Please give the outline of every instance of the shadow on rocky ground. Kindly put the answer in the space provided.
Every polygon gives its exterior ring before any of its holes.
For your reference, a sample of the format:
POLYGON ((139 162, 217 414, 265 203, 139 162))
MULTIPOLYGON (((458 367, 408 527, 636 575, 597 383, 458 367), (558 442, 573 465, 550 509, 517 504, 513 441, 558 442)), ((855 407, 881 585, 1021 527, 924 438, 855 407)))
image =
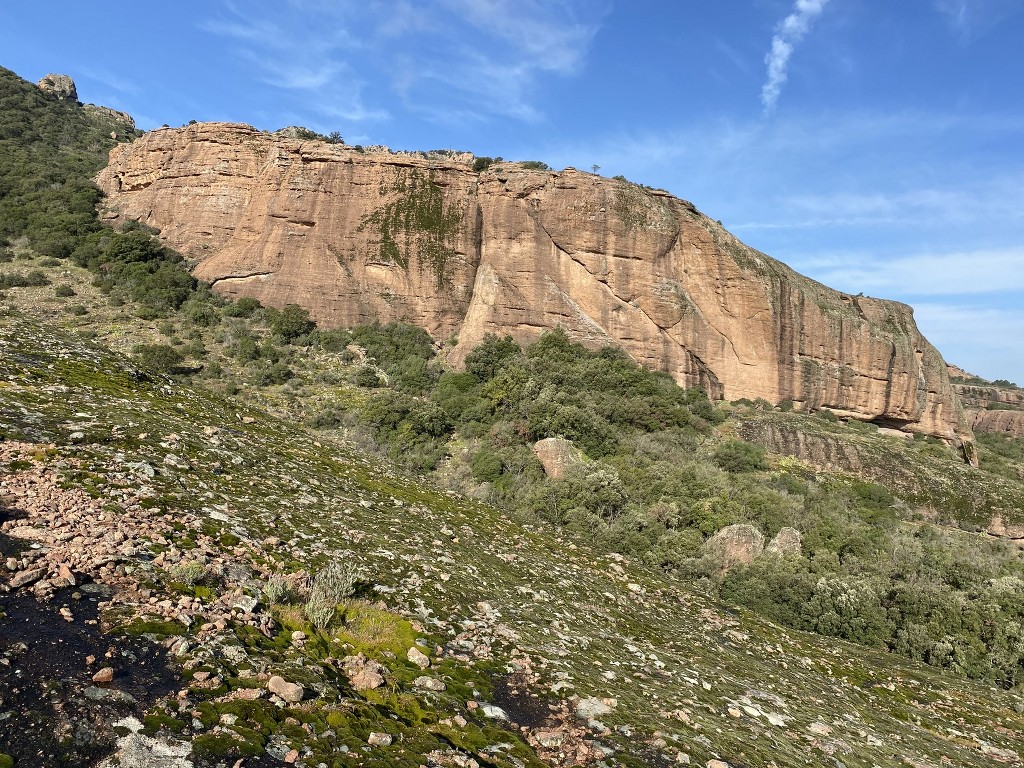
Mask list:
POLYGON ((98 585, 86 584, 76 589, 61 590, 53 601, 45 605, 26 593, 0 595, 0 751, 10 755, 19 768, 52 768, 58 766, 87 766, 113 751, 117 735, 113 723, 128 715, 140 716, 155 701, 178 688, 176 675, 167 665, 167 650, 144 639, 102 635, 97 619, 97 602, 105 596, 98 585))

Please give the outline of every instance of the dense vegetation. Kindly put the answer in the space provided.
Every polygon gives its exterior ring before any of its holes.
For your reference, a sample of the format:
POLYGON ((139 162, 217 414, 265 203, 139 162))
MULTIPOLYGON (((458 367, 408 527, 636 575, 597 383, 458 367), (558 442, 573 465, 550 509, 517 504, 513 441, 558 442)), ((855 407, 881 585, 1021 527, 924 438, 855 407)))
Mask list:
MULTIPOLYGON (((49 97, 5 70, 0 74, 0 262, 32 259, 87 267, 109 306, 123 305, 154 325, 159 337, 134 347, 138 362, 155 373, 189 375, 232 396, 244 387, 279 388, 277 399, 317 429, 332 429, 381 452, 410 471, 423 473, 529 521, 543 520, 579 533, 597 546, 618 551, 654 567, 683 573, 731 602, 755 609, 783 624, 874 646, 1009 687, 1024 684, 1024 565, 1010 545, 904 521, 902 504, 887 488, 835 474, 816 474, 795 462, 770 462, 761 449, 730 437, 726 415, 697 390, 681 390, 665 375, 642 370, 617 349, 587 350, 556 330, 523 349, 510 338, 489 337, 467 357, 465 370, 453 371, 438 358, 436 345, 423 330, 400 324, 367 326, 345 331, 319 331, 301 307, 267 308, 250 298, 228 303, 190 277, 179 255, 161 245, 151 230, 132 222, 116 232, 102 226, 95 213, 101 195, 89 181, 111 144, 108 127, 71 104, 49 97), (802 533, 802 552, 782 557, 763 557, 725 574, 703 546, 710 535, 732 523, 748 523, 770 537, 789 525, 802 533), (531 448, 536 440, 565 437, 578 453, 562 478, 548 478, 531 448)), ((982 445, 1012 472, 1024 455, 1021 441, 995 437, 982 445)), ((0 271, 0 286, 10 289, 46 288, 47 275, 20 268, 0 271)), ((66 311, 77 316, 88 311, 69 284, 53 294, 75 301, 66 311)))

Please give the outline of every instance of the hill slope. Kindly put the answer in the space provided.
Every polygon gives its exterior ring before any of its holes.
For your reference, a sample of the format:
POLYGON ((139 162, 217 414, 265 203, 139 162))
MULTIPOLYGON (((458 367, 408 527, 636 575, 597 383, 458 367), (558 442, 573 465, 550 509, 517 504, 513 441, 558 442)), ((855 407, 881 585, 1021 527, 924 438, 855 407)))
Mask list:
MULTIPOLYGON (((550 527, 522 526, 492 508, 411 484, 259 411, 244 411, 190 387, 143 379, 114 355, 16 315, 0 317, 0 406, 6 437, 54 447, 17 457, 8 473, 37 466, 104 499, 109 512, 149 507, 182 524, 175 544, 130 524, 139 515, 125 515, 121 535, 134 545, 97 562, 83 557, 75 570, 117 589, 109 607, 122 623, 137 614, 167 612, 128 583, 140 582, 161 593, 162 573, 201 554, 246 562, 253 575, 227 567, 213 591, 188 591, 192 601, 172 603, 174 615, 186 615, 184 668, 209 671, 219 683, 211 688, 194 675, 186 698, 162 708, 165 738, 199 740, 202 755, 219 733, 229 745, 258 741, 306 751, 305 765, 316 765, 334 734, 388 730, 395 742, 356 754, 331 753, 328 764, 417 764, 416 749, 445 747, 484 763, 513 764, 519 736, 494 731, 483 706, 497 699, 526 729, 520 733, 553 762, 605 760, 606 764, 663 764, 688 759, 698 764, 717 759, 732 765, 798 765, 839 760, 846 766, 1015 763, 1024 725, 1018 696, 952 678, 884 654, 778 627, 710 602, 679 582, 636 568, 621 557, 598 555, 550 527), (344 557, 355 560, 386 607, 405 616, 425 641, 450 692, 436 694, 417 686, 415 668, 389 654, 387 622, 362 646, 387 669, 388 693, 355 692, 339 682, 336 667, 319 654, 287 652, 291 615, 265 606, 259 588, 271 571, 285 572, 344 557), (229 708, 232 691, 252 688, 251 670, 268 669, 304 681, 308 700, 283 710, 311 727, 297 732, 250 709, 229 708), (248 615, 226 612, 221 597, 245 593, 261 599, 248 615), (243 629, 252 625, 270 627, 267 647, 243 629), (456 715, 468 719, 464 740, 450 732, 456 715), (211 709, 212 719, 182 720, 183 712, 211 709), (475 687, 482 699, 469 710, 462 699, 475 687), (241 718, 217 721, 220 713, 242 711, 241 718), (377 716, 360 708, 362 701, 378 705, 377 716), (241 642, 244 654, 217 650, 241 642), (413 700, 423 717, 409 715, 413 700)), ((8 534, 40 539, 55 558, 62 555, 58 508, 35 504, 29 520, 3 523, 8 534)), ((318 653, 339 658, 353 619, 323 633, 301 624, 318 653)), ((6 475, 7 492, 23 487, 15 473, 6 475)), ((31 500, 14 497, 6 505, 25 509, 31 500)))

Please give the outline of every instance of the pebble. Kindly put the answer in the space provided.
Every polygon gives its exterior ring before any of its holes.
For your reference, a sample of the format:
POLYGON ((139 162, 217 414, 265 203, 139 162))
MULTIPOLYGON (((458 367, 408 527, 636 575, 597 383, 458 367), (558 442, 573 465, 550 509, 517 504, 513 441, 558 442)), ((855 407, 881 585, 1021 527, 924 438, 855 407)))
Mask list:
POLYGON ((114 675, 114 670, 110 667, 103 667, 91 677, 93 682, 103 684, 112 682, 114 675))
POLYGON ((408 660, 413 663, 421 669, 425 669, 429 667, 431 663, 429 657, 417 648, 411 646, 408 650, 407 655, 408 660))
POLYGON ((446 690, 446 686, 445 683, 438 679, 427 676, 420 676, 414 680, 413 685, 417 688, 439 692, 446 690))
POLYGON ((269 678, 266 686, 269 691, 289 703, 296 703, 301 701, 304 695, 304 689, 300 684, 288 682, 282 677, 276 675, 269 678))
POLYGON ((392 743, 392 735, 387 733, 375 732, 371 732, 368 737, 367 742, 370 746, 390 746, 392 743))

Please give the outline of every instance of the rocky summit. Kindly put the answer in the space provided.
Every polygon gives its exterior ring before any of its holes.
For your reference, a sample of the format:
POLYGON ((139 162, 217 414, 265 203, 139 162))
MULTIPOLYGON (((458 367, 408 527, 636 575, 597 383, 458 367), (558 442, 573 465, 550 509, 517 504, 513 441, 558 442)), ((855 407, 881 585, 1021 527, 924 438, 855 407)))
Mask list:
POLYGON ((682 386, 700 386, 717 399, 759 398, 811 411, 827 408, 841 415, 967 444, 965 458, 973 460, 972 435, 939 353, 919 332, 908 305, 834 291, 749 248, 692 205, 661 190, 569 169, 553 173, 538 163, 498 163, 478 172, 469 156, 452 153, 391 153, 261 132, 242 124, 212 123, 152 131, 134 143, 117 145, 97 180, 106 195, 107 221, 137 220, 160 230, 162 240, 195 262, 195 274, 229 297, 252 296, 271 306, 302 304, 323 327, 345 327, 377 320, 414 322, 440 340, 458 336, 449 360, 457 363, 490 332, 528 342, 555 326, 591 346, 617 344, 645 367, 668 372, 682 386))

